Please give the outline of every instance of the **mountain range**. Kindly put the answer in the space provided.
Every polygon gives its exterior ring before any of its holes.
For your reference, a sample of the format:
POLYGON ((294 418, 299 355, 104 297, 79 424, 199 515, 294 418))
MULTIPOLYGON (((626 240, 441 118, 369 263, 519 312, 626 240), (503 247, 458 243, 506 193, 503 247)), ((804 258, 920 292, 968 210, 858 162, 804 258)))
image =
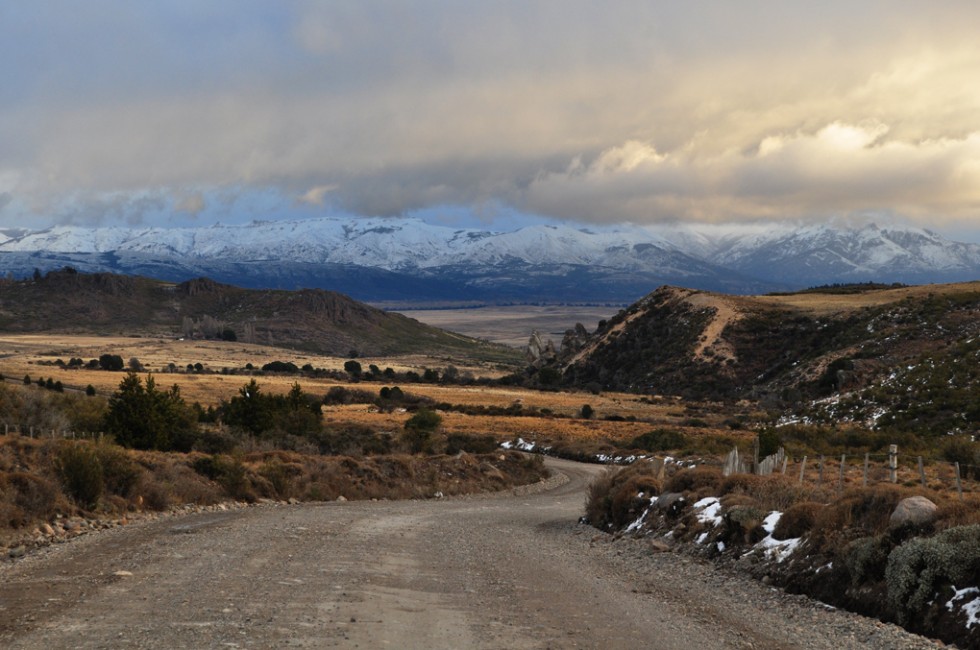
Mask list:
POLYGON ((216 225, 199 228, 144 228, 59 226, 43 230, 0 229, 0 272, 18 277, 67 266, 83 271, 137 274, 176 282, 202 276, 253 288, 324 288, 342 292, 360 300, 379 303, 497 303, 522 302, 627 304, 663 283, 735 294, 753 294, 834 283, 875 282, 919 284, 970 280, 980 277, 980 245, 955 242, 929 230, 904 226, 771 224, 743 226, 688 225, 632 226, 593 230, 562 225, 537 225, 506 232, 438 226, 415 219, 360 219, 322 218, 292 221, 256 221, 243 225, 216 225))

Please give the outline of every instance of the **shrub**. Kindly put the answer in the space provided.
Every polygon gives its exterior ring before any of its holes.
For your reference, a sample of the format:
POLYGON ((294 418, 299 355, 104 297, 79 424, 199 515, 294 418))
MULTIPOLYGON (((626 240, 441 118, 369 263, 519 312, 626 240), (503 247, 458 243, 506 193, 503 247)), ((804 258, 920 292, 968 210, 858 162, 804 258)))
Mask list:
POLYGON ((852 587, 856 587, 880 580, 884 577, 889 555, 893 546, 887 536, 880 535, 860 538, 847 545, 843 552, 843 561, 850 575, 852 587))
POLYGON ((704 492, 716 495, 723 478, 721 472, 712 468, 696 467, 679 471, 667 480, 665 489, 671 492, 704 492))
POLYGON ((442 417, 432 410, 421 408, 412 417, 407 420, 404 426, 405 430, 402 439, 412 453, 428 452, 431 448, 431 436, 441 424, 442 417))
POLYGON ((109 493, 121 496, 128 497, 139 479, 142 472, 137 463, 133 461, 123 449, 117 446, 109 444, 99 444, 94 447, 95 455, 102 469, 104 487, 109 493))
POLYGON ((633 439, 628 445, 631 448, 640 449, 651 452, 663 451, 681 449, 687 445, 687 438, 682 432, 660 428, 640 435, 633 439))
POLYGON ((612 468, 603 472, 590 484, 586 507, 588 522, 601 529, 618 528, 635 521, 650 504, 650 497, 659 495, 662 489, 661 482, 654 474, 654 464, 639 462, 624 468, 612 468))
POLYGON ((61 446, 57 453, 55 464, 55 468, 66 492, 74 501, 84 508, 91 509, 97 505, 104 488, 103 471, 99 458, 92 445, 85 443, 66 443, 61 446))
POLYGON ((34 520, 42 520, 51 518, 57 510, 59 493, 56 487, 42 477, 25 472, 13 472, 6 477, 6 481, 0 480, 0 491, 9 495, 12 509, 5 514, 7 521, 0 524, 9 525, 16 527, 26 525, 34 520))
POLYGON ((216 482, 232 497, 250 501, 255 498, 251 492, 246 469, 241 459, 237 457, 225 455, 212 455, 214 456, 199 457, 192 462, 192 468, 198 473, 216 482))
POLYGON ((296 468, 283 462, 277 458, 272 458, 264 463, 258 470, 259 475, 266 479, 272 487, 277 497, 281 499, 287 499, 293 495, 293 491, 294 477, 300 473, 296 468))
POLYGON ((834 537, 847 529, 851 529, 869 536, 885 532, 888 528, 891 515, 900 500, 909 494, 897 487, 886 485, 880 485, 872 488, 864 488, 848 491, 838 500, 819 511, 815 520, 813 530, 826 538, 834 537))
POLYGON ((447 436, 447 443, 446 454, 456 454, 462 451, 476 454, 493 452, 498 446, 496 439, 491 435, 484 435, 480 436, 455 433, 447 436))
POLYGON ((941 587, 951 585, 973 585, 980 574, 980 524, 949 529, 929 538, 913 538, 895 549, 889 556, 885 574, 887 583, 889 601, 896 608, 899 621, 904 624, 923 611, 941 587))
POLYGON ((746 543, 755 543, 762 539, 765 535, 761 524, 768 513, 764 509, 751 504, 733 505, 726 509, 723 519, 725 523, 727 538, 734 541, 746 543))
POLYGON ((782 540, 798 538, 810 533, 818 514, 824 507, 821 503, 806 501, 791 506, 785 510, 776 525, 772 535, 775 540, 782 540))

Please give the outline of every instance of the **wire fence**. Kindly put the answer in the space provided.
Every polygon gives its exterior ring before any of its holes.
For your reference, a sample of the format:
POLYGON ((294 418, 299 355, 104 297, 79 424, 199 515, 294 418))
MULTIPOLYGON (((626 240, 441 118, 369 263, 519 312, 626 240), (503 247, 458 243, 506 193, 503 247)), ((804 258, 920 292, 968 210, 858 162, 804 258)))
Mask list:
POLYGON ((945 459, 925 456, 899 454, 897 445, 891 445, 889 453, 842 454, 838 456, 817 455, 794 458, 787 456, 782 448, 776 453, 760 460, 741 455, 737 448, 728 454, 722 470, 726 476, 735 473, 771 474, 778 473, 795 478, 799 484, 815 485, 842 490, 859 486, 864 487, 884 483, 919 486, 940 491, 956 491, 961 498, 966 494, 980 494, 980 466, 967 463, 951 462, 945 459))

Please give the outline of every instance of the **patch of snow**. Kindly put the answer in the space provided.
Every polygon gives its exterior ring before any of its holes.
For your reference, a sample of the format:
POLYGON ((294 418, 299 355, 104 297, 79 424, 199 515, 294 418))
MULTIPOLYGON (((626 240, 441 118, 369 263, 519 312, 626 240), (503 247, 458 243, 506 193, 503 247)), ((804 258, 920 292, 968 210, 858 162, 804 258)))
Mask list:
POLYGON ((694 510, 701 510, 697 514, 698 520, 702 523, 709 523, 715 526, 722 524, 722 519, 720 515, 721 505, 717 497, 706 497, 693 504, 694 510))
POLYGON ((716 547, 719 552, 724 552, 726 548, 726 546, 723 541, 719 541, 716 543, 716 547))
POLYGON ((707 533, 709 532, 705 532, 701 534, 696 538, 695 543, 700 544, 704 543, 707 539, 709 534, 707 533))
POLYGON ((536 443, 523 440, 523 438, 518 438, 516 443, 508 441, 501 443, 500 447, 507 449, 515 449, 528 452, 533 451, 536 447, 536 443))
MULTIPOLYGON (((966 628, 970 629, 975 625, 980 623, 980 596, 968 602, 963 603, 960 607, 967 617, 966 624, 966 628)), ((969 587, 958 590, 953 586, 954 594, 950 600, 945 604, 948 611, 953 612, 956 606, 956 601, 963 599, 975 594, 980 594, 980 588, 974 587, 969 587)))
POLYGON ((772 511, 764 520, 762 527, 767 532, 767 536, 755 545, 755 548, 761 548, 767 557, 775 559, 778 562, 782 562, 798 547, 801 542, 801 538, 796 538, 784 540, 777 540, 772 537, 772 533, 781 517, 783 513, 776 511, 772 511))

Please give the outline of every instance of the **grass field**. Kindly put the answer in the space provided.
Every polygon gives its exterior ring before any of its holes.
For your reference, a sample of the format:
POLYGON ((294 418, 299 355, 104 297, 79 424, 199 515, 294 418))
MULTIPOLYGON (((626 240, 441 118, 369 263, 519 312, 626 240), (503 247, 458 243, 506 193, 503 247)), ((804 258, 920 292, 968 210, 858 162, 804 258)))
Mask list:
MULTIPOLYGON (((453 411, 443 413, 443 428, 446 433, 491 434, 500 439, 522 437, 529 440, 627 441, 658 426, 680 430, 692 436, 711 435, 739 436, 723 424, 730 414, 708 406, 685 404, 673 398, 661 398, 617 393, 545 392, 515 387, 495 387, 396 382, 340 381, 334 379, 270 374, 256 378, 266 393, 286 393, 295 382, 307 393, 324 396, 332 387, 343 386, 376 394, 386 385, 399 385, 405 392, 443 403, 465 407, 495 407, 501 409, 520 405, 522 409, 549 412, 555 417, 516 415, 470 415, 453 411), (585 403, 594 408, 595 418, 586 420, 578 417, 585 403)), ((125 373, 81 368, 67 369, 54 364, 59 359, 67 363, 73 357, 87 361, 107 353, 138 359, 162 388, 177 384, 187 402, 213 406, 236 395, 250 377, 246 375, 221 374, 222 369, 243 369, 248 362, 257 368, 273 360, 290 361, 301 367, 308 363, 317 368, 340 370, 347 359, 306 354, 265 346, 213 341, 185 341, 151 338, 21 335, 0 337, 0 371, 9 383, 21 383, 24 376, 60 380, 67 390, 83 390, 91 384, 99 395, 107 396, 116 390, 125 373), (186 365, 200 363, 212 373, 185 372, 186 365), (180 372, 166 371, 172 362, 180 372)), ((369 404, 324 407, 324 423, 356 423, 387 431, 400 430, 408 416, 403 412, 386 413, 369 404)), ((445 359, 417 356, 390 358, 359 358, 363 367, 374 364, 383 369, 390 367, 398 372, 445 367, 445 359)), ((495 377, 505 373, 493 367, 474 365, 458 369, 476 376, 495 377)))
POLYGON ((567 306, 495 306, 464 309, 402 310, 401 313, 426 324, 497 343, 517 347, 526 346, 533 331, 538 331, 546 338, 552 338, 556 345, 560 343, 565 331, 574 327, 576 323, 582 323, 589 332, 594 331, 599 320, 608 319, 619 311, 617 307, 567 306))

